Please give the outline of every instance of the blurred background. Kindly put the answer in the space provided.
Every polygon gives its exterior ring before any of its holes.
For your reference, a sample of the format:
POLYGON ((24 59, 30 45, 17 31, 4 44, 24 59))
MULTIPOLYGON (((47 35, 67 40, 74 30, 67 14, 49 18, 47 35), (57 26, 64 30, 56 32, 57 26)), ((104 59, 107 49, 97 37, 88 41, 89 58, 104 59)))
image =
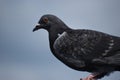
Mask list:
MULTIPOLYGON (((120 36, 120 0, 0 0, 0 80, 53 80, 78 80, 82 77, 85 77, 90 74, 86 72, 76 71, 69 68, 62 63, 53 56, 49 48, 48 35, 47 31, 43 30, 39 30, 39 31, 33 33, 32 30, 35 26, 42 15, 47 14, 53 14, 57 16, 65 22, 69 27, 73 28, 86 29, 90 29, 99 31, 103 32, 117 36, 120 36)), ((100 80, 120 80, 120 72, 113 72, 109 77, 105 77, 100 80)))

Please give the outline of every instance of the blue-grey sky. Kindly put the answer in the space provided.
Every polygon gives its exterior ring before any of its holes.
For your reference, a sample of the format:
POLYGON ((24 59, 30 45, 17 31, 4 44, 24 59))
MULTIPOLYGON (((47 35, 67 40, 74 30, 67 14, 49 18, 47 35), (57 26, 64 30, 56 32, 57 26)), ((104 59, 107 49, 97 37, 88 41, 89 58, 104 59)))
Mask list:
MULTIPOLYGON (((50 51, 49 46, 48 38, 48 34, 47 31, 43 30, 39 30, 39 31, 33 33, 32 30, 37 23, 40 17, 45 14, 53 14, 57 16, 63 20, 68 26, 72 28, 87 29, 91 29, 107 33, 118 36, 120 36, 120 0, 0 0, 0 66, 0 80, 53 80, 78 80, 82 77, 86 77, 89 73, 76 71, 69 68, 55 58, 50 51)), ((120 72, 114 72, 116 73, 112 73, 109 77, 105 77, 101 80, 120 80, 120 72)))

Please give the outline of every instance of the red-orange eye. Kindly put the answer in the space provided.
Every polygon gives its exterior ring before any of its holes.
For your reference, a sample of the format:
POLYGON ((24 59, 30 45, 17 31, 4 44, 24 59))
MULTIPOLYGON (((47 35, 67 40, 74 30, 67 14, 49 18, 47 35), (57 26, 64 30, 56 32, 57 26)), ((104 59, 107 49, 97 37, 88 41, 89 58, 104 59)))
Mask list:
POLYGON ((44 18, 43 21, 46 23, 48 23, 48 18, 44 18))

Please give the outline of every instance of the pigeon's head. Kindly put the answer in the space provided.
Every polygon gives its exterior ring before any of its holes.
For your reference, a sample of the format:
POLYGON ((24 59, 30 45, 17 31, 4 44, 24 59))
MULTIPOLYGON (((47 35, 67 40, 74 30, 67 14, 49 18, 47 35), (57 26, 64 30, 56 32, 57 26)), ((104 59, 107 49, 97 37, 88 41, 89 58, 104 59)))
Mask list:
POLYGON ((48 31, 52 30, 56 31, 55 30, 65 29, 68 28, 64 23, 63 21, 62 21, 57 17, 53 15, 47 14, 48 15, 43 15, 40 19, 38 23, 38 25, 36 25, 36 26, 33 30, 33 32, 39 30, 40 29, 44 29, 48 31))

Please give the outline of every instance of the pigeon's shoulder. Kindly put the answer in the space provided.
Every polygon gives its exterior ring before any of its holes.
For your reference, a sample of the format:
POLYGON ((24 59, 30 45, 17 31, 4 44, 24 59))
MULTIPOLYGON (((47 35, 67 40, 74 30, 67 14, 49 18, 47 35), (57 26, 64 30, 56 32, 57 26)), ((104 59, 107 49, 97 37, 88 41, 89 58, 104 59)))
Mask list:
POLYGON ((85 66, 85 64, 83 60, 79 58, 79 59, 76 57, 75 52, 77 51, 81 51, 79 50, 74 50, 79 48, 76 48, 75 44, 76 46, 76 42, 74 42, 78 39, 75 38, 75 34, 77 37, 76 30, 74 33, 74 30, 68 30, 70 31, 65 31, 60 35, 59 36, 55 41, 53 47, 54 45, 54 49, 57 55, 59 55, 59 57, 61 57, 63 61, 63 63, 67 64, 68 66, 74 69, 78 69, 85 66))
POLYGON ((95 32, 90 30, 70 30, 63 32, 55 41, 53 47, 54 45, 54 49, 60 53, 66 56, 70 56, 76 58, 80 57, 81 55, 81 57, 86 56, 91 53, 92 53, 92 52, 94 49, 96 45, 101 39, 101 34, 99 32, 95 32))

